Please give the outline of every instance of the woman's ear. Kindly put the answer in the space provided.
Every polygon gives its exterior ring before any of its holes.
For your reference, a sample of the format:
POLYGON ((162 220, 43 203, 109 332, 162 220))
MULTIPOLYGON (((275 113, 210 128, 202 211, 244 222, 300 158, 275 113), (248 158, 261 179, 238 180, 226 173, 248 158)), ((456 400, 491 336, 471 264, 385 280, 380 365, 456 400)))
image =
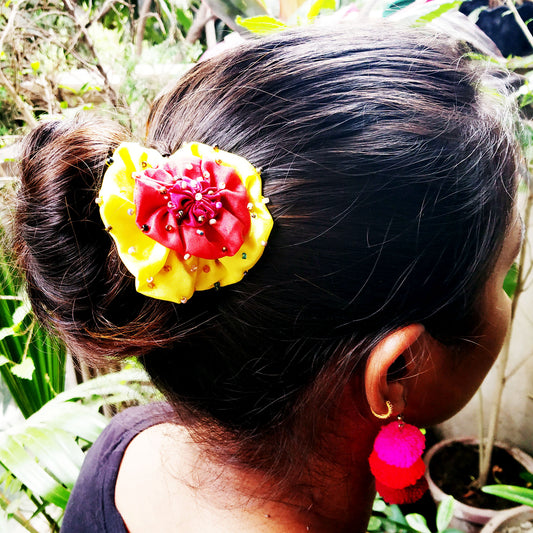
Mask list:
POLYGON ((405 407, 405 399, 406 395, 405 386, 401 380, 402 374, 416 355, 414 352, 421 350, 421 345, 418 340, 425 330, 421 324, 412 324, 387 335, 371 352, 366 364, 364 379, 366 397, 371 410, 375 415, 390 416, 402 413, 405 407))

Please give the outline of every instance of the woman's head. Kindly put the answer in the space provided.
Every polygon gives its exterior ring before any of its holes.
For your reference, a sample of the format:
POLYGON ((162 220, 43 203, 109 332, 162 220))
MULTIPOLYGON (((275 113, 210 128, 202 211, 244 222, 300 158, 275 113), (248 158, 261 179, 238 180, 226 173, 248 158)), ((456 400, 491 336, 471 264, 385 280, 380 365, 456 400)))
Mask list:
POLYGON ((513 133, 502 118, 505 98, 495 93, 503 75, 469 59, 466 48, 426 34, 377 26, 366 30, 347 28, 289 32, 249 43, 196 66, 168 93, 159 98, 151 111, 146 144, 169 155, 184 142, 197 141, 236 153, 262 169, 263 193, 268 196, 275 225, 262 258, 242 282, 216 290, 198 292, 185 304, 173 304, 137 294, 133 278, 121 264, 110 236, 104 230, 95 200, 105 168, 104 160, 128 134, 120 127, 93 119, 41 125, 26 141, 21 167, 23 176, 14 239, 36 312, 60 331, 75 352, 90 361, 106 356, 137 355, 174 401, 205 423, 213 421, 252 442, 267 435, 288 435, 305 420, 327 416, 330 404, 352 375, 362 372, 365 358, 384 336, 409 324, 421 323, 434 338, 449 345, 472 333, 479 321, 477 303, 497 260, 511 218, 517 166, 513 133))

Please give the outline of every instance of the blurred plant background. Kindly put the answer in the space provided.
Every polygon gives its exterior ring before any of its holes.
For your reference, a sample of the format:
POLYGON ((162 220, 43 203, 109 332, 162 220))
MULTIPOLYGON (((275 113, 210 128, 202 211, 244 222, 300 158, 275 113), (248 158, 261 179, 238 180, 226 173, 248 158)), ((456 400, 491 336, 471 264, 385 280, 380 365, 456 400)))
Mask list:
MULTIPOLYGON (((107 114, 129 127, 135 137, 142 139, 151 101, 200 59, 254 34, 264 34, 307 24, 319 24, 328 32, 327 21, 359 21, 386 17, 414 25, 435 25, 439 30, 462 35, 473 35, 490 59, 504 64, 517 74, 514 97, 523 111, 521 138, 527 160, 526 177, 533 161, 533 39, 526 26, 533 17, 530 3, 507 0, 415 0, 354 0, 137 0, 0 0, 0 238, 5 244, 0 255, 0 532, 59 531, 61 517, 85 453, 114 412, 126 406, 159 398, 142 371, 132 363, 101 376, 73 362, 59 341, 42 330, 34 320, 9 250, 8 228, 12 210, 12 195, 16 185, 17 140, 42 119, 68 117, 80 112, 107 114), (505 48, 510 42, 500 42, 491 29, 502 24, 514 20, 514 49, 505 48), (494 39, 473 30, 476 24, 494 39)), ((429 531, 426 521, 418 515, 405 519, 399 510, 377 500, 371 531, 429 531)), ((507 284, 515 305, 528 282, 531 261, 526 243, 517 267, 510 275, 507 284)), ((451 502, 441 509, 439 531, 446 530, 451 502)), ((528 226, 531 198, 526 184, 522 190, 528 226)), ((496 432, 500 402, 491 420, 489 434, 496 432)), ((506 380, 506 360, 502 367, 502 390, 506 380)))

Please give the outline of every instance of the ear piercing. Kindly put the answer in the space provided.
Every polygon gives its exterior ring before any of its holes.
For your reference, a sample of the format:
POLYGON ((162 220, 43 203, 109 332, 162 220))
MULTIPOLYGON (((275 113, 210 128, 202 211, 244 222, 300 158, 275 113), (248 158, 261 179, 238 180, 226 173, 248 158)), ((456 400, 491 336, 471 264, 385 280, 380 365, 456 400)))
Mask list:
POLYGON ((392 413, 393 407, 392 402, 388 400, 386 401, 387 411, 385 414, 379 414, 375 412, 371 409, 372 413, 376 418, 381 419, 385 419, 389 418, 392 413))

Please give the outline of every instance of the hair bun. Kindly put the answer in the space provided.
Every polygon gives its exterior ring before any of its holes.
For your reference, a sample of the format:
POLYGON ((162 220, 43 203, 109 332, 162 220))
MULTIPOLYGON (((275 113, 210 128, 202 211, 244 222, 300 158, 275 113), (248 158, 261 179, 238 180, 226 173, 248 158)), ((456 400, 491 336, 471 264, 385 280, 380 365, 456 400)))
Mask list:
POLYGON ((73 120, 44 122, 31 132, 23 142, 20 166, 21 183, 18 193, 14 232, 15 247, 19 263, 26 275, 29 295, 37 316, 64 334, 68 343, 71 329, 86 331, 94 317, 94 304, 102 290, 97 287, 108 286, 106 267, 109 262, 111 240, 102 230, 97 207, 94 200, 104 172, 106 156, 129 136, 120 125, 100 118, 79 116, 73 120))

